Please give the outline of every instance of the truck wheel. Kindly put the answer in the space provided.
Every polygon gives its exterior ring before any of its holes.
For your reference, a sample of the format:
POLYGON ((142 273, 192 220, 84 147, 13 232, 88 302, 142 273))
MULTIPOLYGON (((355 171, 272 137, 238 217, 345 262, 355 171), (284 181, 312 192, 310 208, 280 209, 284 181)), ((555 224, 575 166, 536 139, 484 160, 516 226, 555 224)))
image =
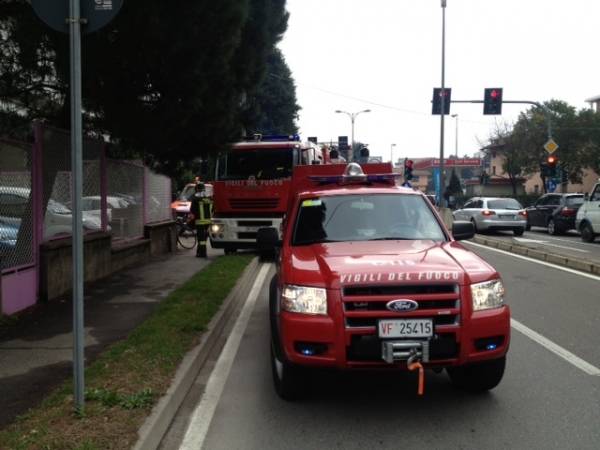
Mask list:
POLYGON ((593 230, 590 224, 586 222, 582 225, 581 226, 580 231, 582 240, 589 243, 593 242, 595 238, 595 235, 593 230))
POLYGON ((507 358, 503 357, 499 359, 457 367, 447 368, 447 371, 452 383, 457 387, 466 391, 476 393, 487 391, 492 389, 499 384, 503 377, 507 358))
POLYGON ((283 400, 290 401, 294 401, 302 398, 303 394, 301 387, 302 380, 299 373, 300 369, 279 358, 276 354, 273 342, 271 345, 271 363, 274 386, 277 393, 283 400))

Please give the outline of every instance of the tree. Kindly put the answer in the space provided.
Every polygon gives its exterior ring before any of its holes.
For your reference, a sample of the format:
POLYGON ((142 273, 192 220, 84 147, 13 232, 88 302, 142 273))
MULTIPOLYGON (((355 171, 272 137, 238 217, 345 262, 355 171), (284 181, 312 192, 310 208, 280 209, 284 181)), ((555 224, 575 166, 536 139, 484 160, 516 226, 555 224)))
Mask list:
MULTIPOLYGON (((267 60, 288 25, 284 0, 196 0, 178 8, 163 0, 146 0, 141 8, 139 2, 126 2, 115 20, 98 32, 83 37, 83 104, 86 115, 84 125, 89 133, 109 135, 121 154, 131 149, 151 163, 170 173, 181 171, 193 158, 217 152, 242 134, 244 99, 254 96, 265 75, 267 60)), ((29 118, 44 117, 52 124, 65 128, 69 126, 68 63, 68 37, 48 29, 38 20, 26 0, 0 0, 0 47, 3 57, 0 67, 0 97, 23 106, 29 118)))
POLYGON ((503 170, 507 175, 511 184, 513 196, 517 196, 517 187, 521 179, 526 173, 526 168, 531 166, 532 162, 532 156, 527 147, 528 143, 520 140, 512 127, 506 123, 496 125, 489 138, 488 151, 494 152, 503 156, 503 170))
POLYGON ((295 85, 290 71, 280 50, 275 48, 267 60, 267 73, 255 94, 247 103, 247 107, 244 116, 244 126, 252 135, 255 131, 264 134, 295 134, 298 130, 295 122, 300 108, 297 103, 295 85))

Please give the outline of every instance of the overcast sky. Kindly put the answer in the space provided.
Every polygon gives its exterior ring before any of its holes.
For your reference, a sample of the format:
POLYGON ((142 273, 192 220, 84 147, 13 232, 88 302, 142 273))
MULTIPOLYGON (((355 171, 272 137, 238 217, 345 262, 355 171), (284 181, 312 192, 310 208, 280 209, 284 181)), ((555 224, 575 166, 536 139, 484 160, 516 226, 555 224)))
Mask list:
MULTIPOLYGON (((371 154, 389 159, 391 143, 395 143, 394 158, 439 156, 440 117, 431 115, 432 88, 441 86, 441 34, 442 12, 439 0, 288 0, 287 7, 290 14, 289 28, 280 46, 296 80, 298 100, 301 107, 299 126, 303 137, 316 136, 321 140, 337 140, 337 136, 352 134, 349 116, 333 113, 337 109, 353 112, 370 108, 372 112, 358 115, 355 125, 355 140, 370 144, 371 154)), ((504 100, 524 100, 545 101, 551 98, 561 99, 579 108, 587 107, 585 99, 600 94, 600 0, 447 0, 446 17, 446 87, 452 87, 452 100, 483 99, 484 87, 504 87, 504 100)), ((451 114, 459 114, 459 155, 472 154, 479 148, 477 139, 485 140, 496 119, 514 122, 526 105, 503 105, 503 116, 483 116, 481 104, 451 104, 451 114)), ((446 154, 455 152, 455 119, 446 116, 446 154)))

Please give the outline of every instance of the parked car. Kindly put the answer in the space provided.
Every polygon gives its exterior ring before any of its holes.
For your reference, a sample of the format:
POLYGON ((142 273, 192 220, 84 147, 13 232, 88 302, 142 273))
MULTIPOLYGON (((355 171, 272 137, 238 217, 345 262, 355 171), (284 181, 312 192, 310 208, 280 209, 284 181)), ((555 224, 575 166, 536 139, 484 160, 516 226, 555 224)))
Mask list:
MULTIPOLYGON (((30 189, 28 188, 5 186, 0 186, 0 204, 2 207, 0 210, 0 221, 20 229, 21 222, 26 213, 30 195, 30 189)), ((50 199, 47 204, 46 211, 44 218, 44 239, 48 239, 61 234, 71 234, 72 230, 72 214, 69 208, 56 200, 50 199)), ((83 212, 83 225, 84 229, 93 231, 101 229, 101 223, 99 217, 83 212)))
POLYGON ((584 202, 577 212, 576 219, 576 229, 581 233, 581 237, 584 242, 593 242, 596 236, 600 234, 600 180, 594 187, 590 195, 586 194, 584 202))
POLYGON ((453 216, 455 220, 467 220, 472 222, 475 228, 476 232, 499 230, 512 230, 516 236, 521 236, 525 230, 527 224, 526 213, 521 204, 517 200, 510 198, 476 197, 468 200, 462 208, 453 212, 453 216))
POLYGON ((17 239, 18 232, 19 228, 13 224, 7 223, 0 220, 0 255, 2 255, 6 252, 11 250, 15 248, 17 239))
POLYGON ((550 193, 541 196, 534 205, 526 209, 527 215, 527 230, 534 226, 547 228, 549 234, 554 235, 560 234, 572 229, 576 229, 575 222, 578 210, 584 201, 584 195, 580 193, 572 194, 550 193))

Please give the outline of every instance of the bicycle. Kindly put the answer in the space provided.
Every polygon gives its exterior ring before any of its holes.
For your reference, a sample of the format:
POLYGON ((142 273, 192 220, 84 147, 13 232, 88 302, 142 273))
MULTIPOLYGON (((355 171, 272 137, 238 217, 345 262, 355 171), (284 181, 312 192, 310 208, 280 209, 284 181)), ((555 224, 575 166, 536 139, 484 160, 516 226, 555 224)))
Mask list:
POLYGON ((197 243, 196 230, 191 221, 189 221, 187 217, 178 216, 176 220, 176 225, 177 241, 180 246, 185 249, 193 249, 197 243))

